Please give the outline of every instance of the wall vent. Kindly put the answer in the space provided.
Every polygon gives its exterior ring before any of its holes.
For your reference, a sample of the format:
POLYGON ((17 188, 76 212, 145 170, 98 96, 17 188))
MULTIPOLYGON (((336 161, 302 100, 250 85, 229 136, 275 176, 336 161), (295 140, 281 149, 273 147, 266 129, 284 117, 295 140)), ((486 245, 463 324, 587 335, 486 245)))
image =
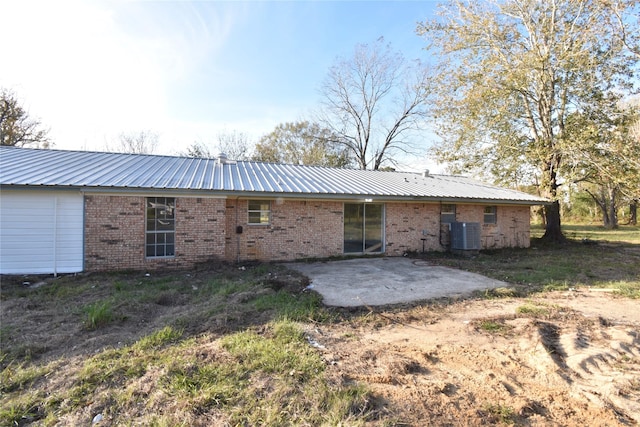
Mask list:
POLYGON ((451 225, 451 232, 450 236, 451 246, 451 250, 461 251, 462 250, 466 251, 468 250, 472 250, 476 251, 481 249, 481 228, 480 223, 460 222, 453 222, 451 225))

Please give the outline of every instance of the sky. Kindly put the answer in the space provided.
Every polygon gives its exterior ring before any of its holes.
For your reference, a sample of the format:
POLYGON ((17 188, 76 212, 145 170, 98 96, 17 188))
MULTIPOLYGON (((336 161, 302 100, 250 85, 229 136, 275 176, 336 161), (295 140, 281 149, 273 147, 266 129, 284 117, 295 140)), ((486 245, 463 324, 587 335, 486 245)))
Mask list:
MULTIPOLYGON (((158 134, 157 154, 179 154, 195 141, 213 148, 219 133, 242 132, 253 142, 280 124, 308 118, 320 104, 319 88, 336 59, 349 57, 358 43, 374 43, 380 36, 408 59, 425 59, 424 42, 415 32, 417 22, 433 17, 436 1, 172 1, 8 0, 0 3, 0 38, 3 42, 0 58, 0 86, 14 91, 33 118, 38 118, 47 129, 56 149, 102 151, 122 133, 153 132, 158 134)), ((425 157, 406 160, 413 165, 429 162, 425 157)))

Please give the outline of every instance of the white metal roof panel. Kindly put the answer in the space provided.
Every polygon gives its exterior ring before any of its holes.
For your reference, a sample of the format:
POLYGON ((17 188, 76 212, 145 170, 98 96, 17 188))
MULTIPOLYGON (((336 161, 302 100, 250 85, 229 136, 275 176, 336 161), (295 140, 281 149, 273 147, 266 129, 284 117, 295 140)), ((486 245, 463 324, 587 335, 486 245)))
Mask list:
POLYGON ((163 189, 179 191, 209 191, 216 194, 243 193, 271 195, 280 193, 284 196, 369 197, 418 200, 452 200, 461 199, 532 204, 546 203, 544 199, 525 193, 482 183, 466 177, 441 175, 424 176, 412 173, 346 169, 240 161, 222 161, 213 159, 131 154, 32 149, 9 147, 0 147, 0 185, 4 186, 104 188, 121 189, 163 189))

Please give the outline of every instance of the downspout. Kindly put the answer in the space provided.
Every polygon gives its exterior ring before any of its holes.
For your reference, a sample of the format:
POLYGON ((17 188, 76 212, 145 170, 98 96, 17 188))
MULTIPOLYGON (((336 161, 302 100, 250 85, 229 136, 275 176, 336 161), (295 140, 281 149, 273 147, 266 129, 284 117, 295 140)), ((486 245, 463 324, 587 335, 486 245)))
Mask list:
POLYGON ((440 246, 446 248, 442 241, 442 201, 440 201, 440 205, 439 222, 439 242, 440 246))
POLYGON ((54 277, 57 277, 57 239, 58 235, 57 230, 58 208, 58 198, 56 195, 54 198, 54 206, 53 235, 53 271, 54 277))
POLYGON ((236 255, 237 260, 235 261, 240 264, 240 244, 241 240, 240 233, 238 233, 238 222, 239 200, 240 195, 236 197, 235 208, 235 230, 237 247, 236 250, 237 254, 236 255))

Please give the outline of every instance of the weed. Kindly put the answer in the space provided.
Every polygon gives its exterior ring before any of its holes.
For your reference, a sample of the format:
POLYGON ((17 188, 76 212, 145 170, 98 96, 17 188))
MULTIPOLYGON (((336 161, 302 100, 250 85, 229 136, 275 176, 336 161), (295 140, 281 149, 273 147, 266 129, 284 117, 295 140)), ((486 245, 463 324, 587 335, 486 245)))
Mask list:
POLYGON ((184 331, 175 329, 170 326, 167 326, 137 341, 132 347, 135 350, 148 350, 154 348, 158 348, 170 343, 176 342, 182 335, 184 331))
POLYGON ((565 280, 566 281, 557 281, 553 280, 549 282, 545 284, 544 283, 543 289, 545 292, 558 291, 565 291, 569 289, 570 289, 569 282, 565 280))
POLYGON ((84 307, 84 311, 86 316, 85 321, 85 327, 90 330, 94 330, 106 325, 115 319, 114 318, 111 301, 98 301, 84 307))
POLYGON ((328 320, 330 316, 329 312, 323 307, 321 297, 315 293, 303 293, 295 295, 284 291, 278 291, 277 293, 262 295, 252 301, 256 309, 260 311, 272 310, 276 312, 276 319, 289 319, 295 321, 313 321, 320 322, 328 320))
POLYGON ((486 332, 496 334, 503 333, 508 331, 513 328, 505 323, 502 319, 485 319, 477 322, 477 328, 486 332))
POLYGON ((549 309, 546 307, 531 303, 527 303, 527 304, 520 306, 516 308, 516 313, 524 315, 528 315, 534 317, 538 317, 547 316, 549 313, 549 309))
POLYGON ((15 426, 28 424, 43 418, 43 410, 42 406, 46 396, 41 392, 34 392, 30 391, 25 393, 19 394, 12 398, 5 401, 0 409, 0 425, 7 426, 15 426))
POLYGON ((301 378, 308 378, 313 376, 324 369, 322 361, 306 342, 303 334, 296 325, 289 321, 285 320, 276 323, 273 328, 274 337, 269 339, 251 331, 241 332, 222 338, 222 346, 235 357, 241 360, 246 369, 263 371, 268 373, 287 374, 301 378))
POLYGON ((488 421, 493 423, 498 422, 506 424, 513 424, 515 420, 515 414, 514 409, 510 407, 505 405, 492 403, 488 403, 483 406, 483 414, 489 417, 488 421))
POLYGON ((517 297, 519 292, 515 289, 506 287, 498 287, 500 288, 487 289, 483 292, 482 297, 486 299, 491 299, 508 298, 517 297))
POLYGON ((609 289, 612 289, 616 291, 621 295, 628 298, 639 299, 640 297, 640 281, 614 281, 612 282, 607 282, 596 284, 595 286, 599 285, 609 289))
POLYGON ((246 291, 255 286, 252 282, 245 280, 232 280, 225 278, 220 278, 211 281, 205 285, 201 291, 201 295, 209 295, 228 296, 237 293, 246 291))
POLYGON ((45 376, 53 370, 53 365, 48 365, 42 366, 32 365, 26 366, 26 363, 18 364, 11 363, 0 372, 0 393, 8 393, 18 390, 22 390, 30 385, 37 380, 45 376))
POLYGON ((114 290, 118 292, 122 292, 126 287, 126 285, 124 281, 120 280, 117 280, 113 282, 114 290))

